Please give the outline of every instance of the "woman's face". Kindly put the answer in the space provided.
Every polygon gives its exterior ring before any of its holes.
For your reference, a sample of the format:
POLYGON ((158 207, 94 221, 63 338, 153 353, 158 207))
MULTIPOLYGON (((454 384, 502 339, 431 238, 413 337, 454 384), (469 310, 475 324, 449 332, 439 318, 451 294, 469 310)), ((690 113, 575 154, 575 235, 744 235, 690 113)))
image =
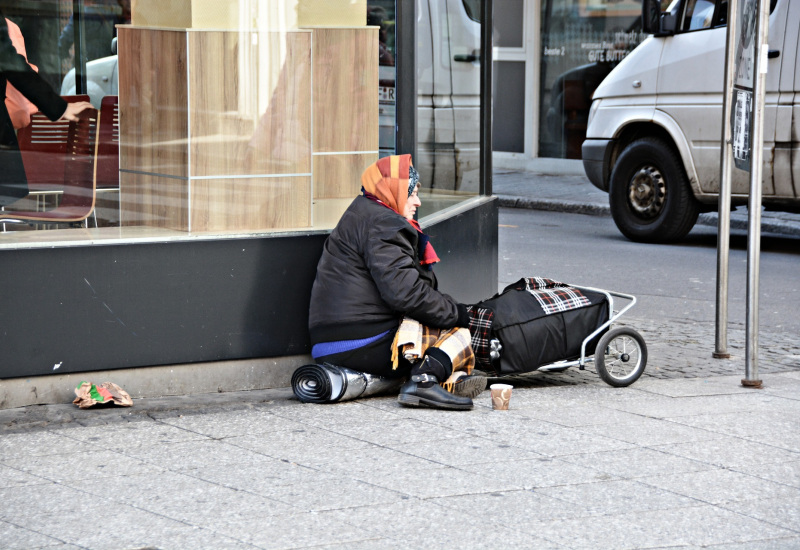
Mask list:
POLYGON ((406 203, 403 214, 409 220, 413 219, 417 209, 421 205, 421 201, 418 196, 419 186, 418 184, 412 193, 408 198, 406 203))

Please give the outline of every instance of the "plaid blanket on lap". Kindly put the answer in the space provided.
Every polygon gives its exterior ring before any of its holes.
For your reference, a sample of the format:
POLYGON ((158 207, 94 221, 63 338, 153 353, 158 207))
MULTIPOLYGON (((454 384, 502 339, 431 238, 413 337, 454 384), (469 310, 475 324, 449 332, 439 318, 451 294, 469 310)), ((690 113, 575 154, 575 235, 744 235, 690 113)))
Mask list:
POLYGON ((465 328, 438 329, 426 326, 413 319, 405 317, 395 335, 392 345, 392 360, 393 370, 398 368, 400 354, 409 362, 414 363, 422 358, 429 347, 437 347, 449 357, 453 365, 453 372, 464 371, 470 374, 475 366, 475 356, 470 344, 470 332, 465 328))
POLYGON ((579 308, 590 305, 589 299, 581 293, 581 291, 564 283, 545 278, 537 277, 524 278, 524 289, 531 293, 537 300, 546 314, 551 314, 579 308))

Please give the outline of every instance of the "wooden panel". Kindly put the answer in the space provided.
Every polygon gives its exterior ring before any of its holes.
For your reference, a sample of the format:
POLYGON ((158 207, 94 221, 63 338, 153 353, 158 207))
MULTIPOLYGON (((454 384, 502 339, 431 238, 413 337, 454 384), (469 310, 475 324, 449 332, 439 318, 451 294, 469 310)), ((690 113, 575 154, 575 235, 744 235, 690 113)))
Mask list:
POLYGON ((354 199, 354 197, 349 198, 329 199, 315 199, 313 203, 313 229, 333 229, 337 224, 344 212, 354 199))
POLYGON ((133 0, 132 7, 132 24, 139 26, 163 27, 186 28, 191 27, 192 17, 192 8, 190 0, 133 0))
POLYGON ((261 175, 270 174, 306 174, 311 172, 311 34, 307 32, 281 33, 209 32, 189 32, 190 70, 191 154, 191 176, 261 175))
POLYGON ((186 179, 163 177, 147 174, 120 172, 120 221, 122 226, 144 226, 166 228, 184 231, 188 231, 188 185, 186 179))
POLYGON ((366 0, 300 0, 297 8, 298 16, 298 24, 303 27, 314 26, 364 26, 366 22, 366 0))
POLYGON ((295 29, 298 23, 302 26, 364 26, 366 22, 366 0, 296 0, 292 2, 284 2, 256 0, 239 0, 235 2, 215 0, 134 0, 132 7, 132 23, 138 26, 184 28, 236 29, 241 26, 240 13, 247 14, 266 28, 277 29, 295 29), (281 4, 296 4, 293 9, 281 4))
POLYGON ((365 154, 314 155, 314 199, 341 198, 354 198, 359 194, 361 186, 360 178, 363 172, 367 167, 378 160, 378 153, 369 153, 365 154))
POLYGON ((378 151, 378 28, 347 29, 325 28, 314 28, 313 68, 314 152, 351 151, 378 151))
POLYGON ((191 3, 192 28, 197 29, 201 28, 214 29, 230 29, 234 30, 241 27, 240 13, 253 13, 253 4, 257 5, 258 0, 256 0, 252 3, 241 0, 235 2, 215 0, 192 0, 191 3))
POLYGON ((186 39, 185 32, 119 27, 118 32, 120 136, 120 168, 183 177, 187 176, 188 154, 187 142, 188 128, 186 77, 186 39))
POLYGON ((311 191, 311 177, 275 177, 273 178, 248 178, 191 180, 191 232, 257 230, 299 228, 310 227, 311 191))

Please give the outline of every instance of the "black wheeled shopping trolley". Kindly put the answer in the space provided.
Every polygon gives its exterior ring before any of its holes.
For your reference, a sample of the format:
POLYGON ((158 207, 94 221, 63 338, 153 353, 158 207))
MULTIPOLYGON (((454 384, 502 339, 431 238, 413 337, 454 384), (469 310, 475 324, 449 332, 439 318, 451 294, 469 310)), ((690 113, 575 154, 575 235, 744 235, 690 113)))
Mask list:
POLYGON ((517 375, 535 371, 558 372, 576 366, 583 370, 588 363, 593 363, 600 378, 611 386, 625 387, 635 382, 643 373, 647 362, 647 348, 643 337, 635 330, 627 326, 612 328, 612 324, 636 304, 635 295, 576 285, 571 285, 539 277, 524 278, 476 306, 491 312, 491 327, 483 346, 475 346, 478 368, 487 366, 499 377, 517 375), (621 300, 621 308, 615 309, 621 300))

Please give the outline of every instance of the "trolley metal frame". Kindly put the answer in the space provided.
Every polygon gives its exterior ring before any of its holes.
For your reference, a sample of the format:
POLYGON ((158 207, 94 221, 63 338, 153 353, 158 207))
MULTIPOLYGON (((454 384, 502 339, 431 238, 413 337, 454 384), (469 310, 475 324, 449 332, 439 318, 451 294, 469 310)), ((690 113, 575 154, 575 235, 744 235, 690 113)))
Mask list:
POLYGON ((564 360, 541 366, 535 370, 544 372, 553 371, 562 371, 570 367, 578 366, 580 370, 584 370, 587 362, 594 362, 594 356, 587 357, 585 352, 588 342, 606 330, 618 319, 635 305, 637 301, 636 297, 632 295, 624 293, 571 284, 569 286, 582 290, 600 293, 604 295, 608 301, 609 307, 609 319, 600 326, 583 340, 581 348, 581 355, 579 359, 573 360, 564 360), (614 297, 630 300, 617 312, 614 311, 614 297))

